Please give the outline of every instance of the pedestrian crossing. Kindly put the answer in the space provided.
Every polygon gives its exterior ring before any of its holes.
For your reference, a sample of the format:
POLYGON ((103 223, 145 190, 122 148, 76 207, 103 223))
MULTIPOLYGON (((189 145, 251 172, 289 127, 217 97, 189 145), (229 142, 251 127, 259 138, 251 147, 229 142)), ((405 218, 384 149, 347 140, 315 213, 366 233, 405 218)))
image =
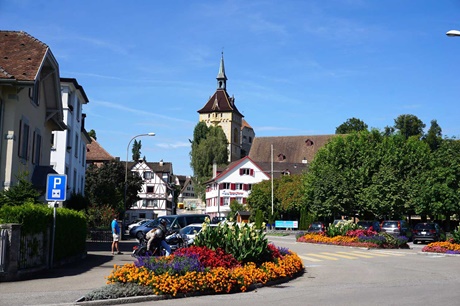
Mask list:
POLYGON ((320 252, 299 254, 298 253, 299 257, 305 261, 312 262, 330 261, 347 260, 367 259, 374 258, 383 257, 387 257, 394 256, 392 257, 404 256, 408 255, 407 253, 395 251, 385 250, 387 251, 374 251, 370 252, 355 250, 344 252, 343 251, 337 252, 320 252))

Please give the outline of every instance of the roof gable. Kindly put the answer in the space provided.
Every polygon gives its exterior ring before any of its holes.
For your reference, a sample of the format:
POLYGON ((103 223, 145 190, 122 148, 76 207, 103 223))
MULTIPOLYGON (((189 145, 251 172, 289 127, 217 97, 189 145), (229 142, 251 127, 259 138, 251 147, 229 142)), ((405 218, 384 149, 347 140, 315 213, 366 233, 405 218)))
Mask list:
POLYGON ((14 79, 20 81, 34 81, 41 67, 45 57, 49 51, 49 47, 41 41, 22 31, 0 31, 0 48, 2 55, 0 58, 0 78, 5 79, 14 79))
POLYGON ((87 152, 86 157, 87 162, 93 161, 110 161, 114 159, 114 157, 107 152, 92 136, 91 138, 91 143, 87 144, 86 147, 87 152))
POLYGON ((263 173, 266 178, 269 179, 270 177, 266 172, 261 169, 257 163, 253 161, 250 157, 246 156, 246 157, 240 159, 229 164, 226 169, 225 169, 214 178, 212 179, 216 181, 217 181, 224 178, 225 177, 229 174, 234 172, 235 171, 240 169, 245 164, 249 164, 256 169, 257 172, 263 173))
POLYGON ((236 113, 242 117, 244 116, 239 112, 234 102, 234 98, 229 96, 225 89, 217 89, 215 93, 210 97, 208 101, 202 109, 198 110, 198 113, 203 114, 203 113, 224 112, 232 112, 236 113))

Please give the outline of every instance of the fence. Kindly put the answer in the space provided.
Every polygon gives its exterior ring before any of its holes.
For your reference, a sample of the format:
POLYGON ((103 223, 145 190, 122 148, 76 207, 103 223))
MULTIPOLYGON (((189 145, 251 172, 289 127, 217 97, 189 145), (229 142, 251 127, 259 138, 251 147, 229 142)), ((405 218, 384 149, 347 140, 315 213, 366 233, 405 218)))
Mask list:
POLYGON ((6 259, 8 243, 8 231, 5 229, 1 229, 0 232, 0 272, 5 272, 6 270, 6 259))

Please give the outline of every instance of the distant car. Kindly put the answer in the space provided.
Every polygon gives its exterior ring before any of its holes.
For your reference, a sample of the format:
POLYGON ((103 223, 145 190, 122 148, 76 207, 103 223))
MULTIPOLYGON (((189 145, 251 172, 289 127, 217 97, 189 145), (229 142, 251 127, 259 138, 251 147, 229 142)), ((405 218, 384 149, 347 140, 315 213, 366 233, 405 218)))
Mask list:
POLYGON ((335 219, 332 224, 332 226, 333 226, 343 225, 349 221, 342 219, 335 219))
POLYGON ((136 227, 146 223, 147 222, 152 221, 149 219, 141 219, 143 220, 138 220, 132 223, 127 226, 128 231, 132 229, 134 227, 136 227))
MULTIPOLYGON (((189 245, 193 243, 196 236, 197 235, 200 233, 203 227, 203 223, 194 223, 196 224, 192 224, 188 225, 180 230, 179 233, 184 236, 184 234, 187 238, 187 242, 189 245)), ((215 224, 210 224, 208 226, 212 227, 216 227, 219 225, 215 224)))
POLYGON ((177 232, 182 228, 190 224, 197 223, 203 223, 207 217, 209 220, 209 215, 205 214, 182 214, 180 215, 170 215, 162 216, 158 218, 145 223, 139 226, 132 228, 129 232, 129 236, 139 239, 143 238, 147 232, 159 225, 159 220, 164 219, 168 222, 166 226, 169 234, 177 232))
POLYGON ((325 231, 325 226, 323 222, 313 222, 309 227, 307 230, 308 233, 324 233, 325 231))
POLYGON ((419 242, 428 242, 445 241, 446 237, 444 230, 436 223, 428 222, 423 223, 419 223, 414 226, 413 233, 413 243, 415 244, 419 242))
POLYGON ((217 224, 221 222, 226 220, 228 218, 224 217, 220 216, 222 217, 213 217, 211 221, 212 224, 217 224))
POLYGON ((409 241, 412 241, 413 234, 410 226, 409 223, 403 220, 386 220, 382 222, 381 227, 381 232, 385 232, 391 235, 396 236, 403 236, 407 237, 409 241))
POLYGON ((362 220, 363 221, 358 221, 357 224, 360 227, 366 230, 370 229, 376 232, 380 232, 380 224, 378 221, 374 221, 362 220))

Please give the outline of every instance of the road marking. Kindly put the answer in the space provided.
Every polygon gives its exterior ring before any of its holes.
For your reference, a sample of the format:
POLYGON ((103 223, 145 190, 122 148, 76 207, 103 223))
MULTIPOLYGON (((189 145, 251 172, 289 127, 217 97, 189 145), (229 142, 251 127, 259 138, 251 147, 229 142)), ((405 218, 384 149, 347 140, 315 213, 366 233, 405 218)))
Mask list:
POLYGON ((368 252, 358 251, 354 251, 354 253, 359 254, 367 255, 372 256, 377 256, 386 257, 390 255, 391 254, 383 254, 375 252, 368 252))
POLYGON ((343 252, 331 253, 325 252, 320 253, 322 254, 329 255, 338 257, 348 259, 356 259, 360 256, 356 255, 350 255, 349 253, 343 252))
POLYGON ((330 256, 318 254, 310 253, 305 254, 309 256, 318 257, 323 259, 332 260, 338 260, 337 258, 330 256))
MULTIPOLYGON (((358 253, 355 251, 353 251, 352 253, 355 257, 356 256, 363 258, 372 258, 374 257, 367 254, 358 253)), ((342 252, 338 252, 341 253, 350 254, 350 253, 342 252)))
POLYGON ((323 260, 319 259, 318 259, 305 256, 299 255, 299 257, 305 260, 316 262, 319 262, 323 260))
POLYGON ((393 256, 405 256, 408 254, 406 253, 394 251, 375 251, 382 254, 385 254, 393 256))

